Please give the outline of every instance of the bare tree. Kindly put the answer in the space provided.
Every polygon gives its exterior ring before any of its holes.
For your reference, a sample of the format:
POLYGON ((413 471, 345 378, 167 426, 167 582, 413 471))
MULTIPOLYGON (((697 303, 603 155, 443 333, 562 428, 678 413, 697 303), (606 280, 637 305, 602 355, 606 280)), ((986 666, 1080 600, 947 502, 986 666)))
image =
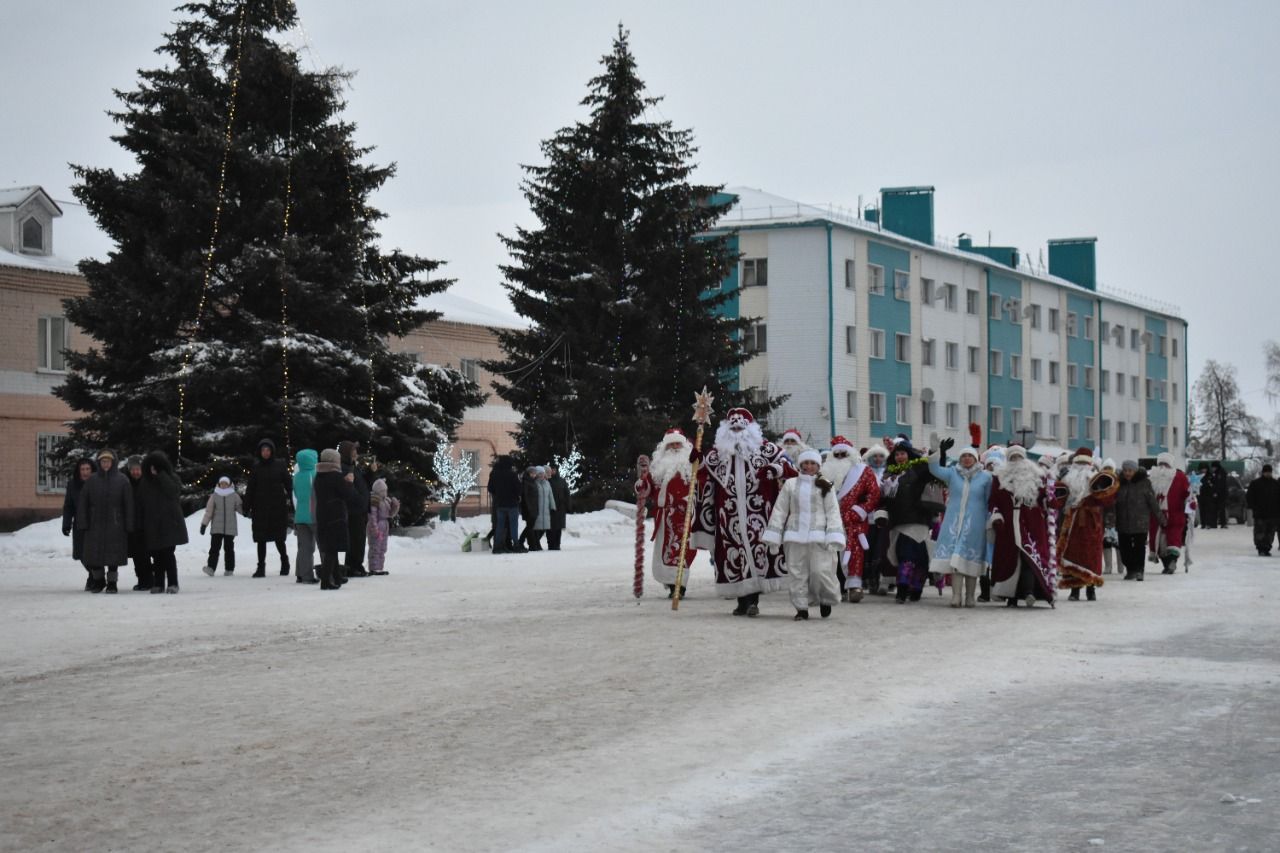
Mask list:
POLYGON ((1258 418, 1249 414, 1241 397, 1234 366, 1208 360, 1195 386, 1196 403, 1199 409, 1197 420, 1201 430, 1198 436, 1201 456, 1223 458, 1242 445, 1255 446, 1261 443, 1261 424, 1258 418))
POLYGON ((1271 341, 1264 345, 1267 378, 1265 388, 1268 399, 1273 402, 1280 399, 1280 344, 1275 341, 1271 341))

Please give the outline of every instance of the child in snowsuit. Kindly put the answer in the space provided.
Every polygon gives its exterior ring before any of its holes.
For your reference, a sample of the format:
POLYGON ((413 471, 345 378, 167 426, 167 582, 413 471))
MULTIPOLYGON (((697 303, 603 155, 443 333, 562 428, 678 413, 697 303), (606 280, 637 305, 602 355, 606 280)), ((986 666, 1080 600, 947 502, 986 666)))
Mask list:
POLYGON ((199 531, 203 535, 210 529, 210 547, 206 565, 203 569, 204 573, 211 577, 216 573, 220 548, 225 552, 225 575, 232 575, 235 569, 234 539, 237 534, 237 515, 241 512, 242 500, 227 476, 222 476, 208 500, 199 531))
POLYGON ((762 538, 772 554, 783 548, 790 582, 789 590, 797 621, 808 620, 808 606, 818 602, 822 618, 827 618, 841 597, 836 574, 836 555, 845 549, 846 537, 834 490, 829 482, 819 477, 821 457, 816 450, 808 449, 799 454, 800 475, 784 483, 771 515, 768 527, 762 538))
POLYGON ((370 508, 366 530, 368 545, 369 575, 387 575, 384 565, 391 518, 398 514, 400 507, 398 499, 388 496, 388 487, 385 479, 379 479, 373 484, 370 502, 370 508))

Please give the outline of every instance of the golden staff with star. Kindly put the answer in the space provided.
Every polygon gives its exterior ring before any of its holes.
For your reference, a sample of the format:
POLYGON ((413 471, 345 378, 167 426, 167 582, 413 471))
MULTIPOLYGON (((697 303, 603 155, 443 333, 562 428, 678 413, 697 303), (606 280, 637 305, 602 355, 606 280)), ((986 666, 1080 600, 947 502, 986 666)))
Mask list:
POLYGON ((695 399, 693 421, 698 424, 694 443, 695 457, 691 471, 686 510, 680 546, 675 588, 672 598, 672 610, 678 610, 682 590, 684 586, 684 576, 686 565, 686 550, 694 512, 698 470, 701 459, 701 445, 704 429, 710 418, 714 398, 704 385, 703 389, 695 394, 695 399))

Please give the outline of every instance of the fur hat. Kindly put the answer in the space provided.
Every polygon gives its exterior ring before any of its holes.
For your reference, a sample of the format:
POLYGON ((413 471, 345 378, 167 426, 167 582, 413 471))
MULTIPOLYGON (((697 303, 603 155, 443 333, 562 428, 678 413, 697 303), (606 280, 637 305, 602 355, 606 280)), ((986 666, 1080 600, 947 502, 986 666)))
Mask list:
POLYGON ((725 418, 727 420, 737 417, 743 419, 749 423, 755 423, 754 417, 748 409, 740 407, 736 407, 727 411, 725 418))
POLYGON ((780 439, 781 442, 785 442, 790 439, 803 444, 803 436, 796 428, 791 428, 784 431, 780 439))
POLYGON ((862 454, 863 461, 869 463, 873 457, 878 457, 886 460, 889 454, 888 448, 881 444, 874 444, 862 454))
POLYGON ((1075 451, 1070 460, 1072 463, 1093 464, 1094 460, 1093 454, 1091 450, 1084 447, 1080 447, 1075 451))
POLYGON ((1163 452, 1157 455, 1156 460, 1156 465, 1166 465, 1171 468, 1177 468, 1173 455, 1168 452, 1163 452))
POLYGON ((813 462, 820 466, 822 463, 821 455, 815 450, 811 449, 807 449, 800 453, 797 462, 798 465, 808 461, 813 462))
POLYGON ((690 442, 684 432, 678 428, 670 428, 665 432, 662 442, 663 446, 675 444, 686 445, 690 442))
POLYGON ((1005 462, 1007 457, 1005 449, 999 445, 993 444, 984 451, 980 457, 980 461, 984 466, 989 464, 998 466, 1005 462))
POLYGON ((385 479, 379 477, 373 484, 371 488, 372 493, 381 497, 385 497, 387 495, 388 487, 385 479))
POLYGON ((1005 457, 1006 461, 1011 461, 1016 456, 1025 460, 1028 456, 1026 448, 1018 443, 1011 442, 1005 451, 1005 457))
POLYGON ((839 449, 852 453, 854 449, 851 443, 843 436, 836 436, 832 439, 830 448, 833 452, 839 449))
POLYGON ((1107 458, 1102 464, 1102 470, 1109 470, 1113 471, 1117 470, 1117 466, 1115 460, 1112 458, 1107 458))

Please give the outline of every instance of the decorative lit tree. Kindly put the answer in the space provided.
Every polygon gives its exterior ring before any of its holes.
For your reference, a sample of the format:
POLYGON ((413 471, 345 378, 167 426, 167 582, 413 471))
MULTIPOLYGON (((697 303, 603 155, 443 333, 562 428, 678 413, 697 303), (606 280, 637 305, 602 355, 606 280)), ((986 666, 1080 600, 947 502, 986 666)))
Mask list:
POLYGON ((259 438, 273 438, 281 456, 301 447, 331 447, 344 438, 358 440, 396 476, 407 509, 423 506, 427 489, 415 473, 427 468, 436 445, 456 429, 465 408, 481 403, 479 389, 455 370, 421 365, 388 349, 389 336, 403 334, 436 316, 419 308, 421 298, 446 288, 451 281, 432 277, 439 262, 379 249, 373 224, 383 215, 365 203, 395 170, 362 162, 371 149, 355 146, 354 125, 339 118, 347 73, 333 69, 308 73, 279 35, 297 25, 294 1, 207 0, 181 6, 182 18, 159 50, 168 60, 161 69, 142 71, 135 91, 117 93, 124 107, 112 116, 123 129, 114 139, 136 158, 137 170, 127 174, 81 165, 74 193, 116 245, 107 260, 82 263, 89 293, 67 302, 67 315, 96 341, 88 352, 68 355, 70 375, 56 393, 79 413, 63 450, 107 445, 136 450, 164 449, 174 456, 189 488, 207 486, 217 456, 251 457, 259 438))
POLYGON ((581 474, 582 455, 575 444, 567 457, 562 458, 558 454, 553 457, 553 461, 570 494, 576 494, 581 474))
POLYGON ((433 464, 438 483, 435 496, 437 501, 450 506, 450 518, 456 520, 457 504, 477 486, 478 472, 470 465, 464 456, 454 460, 452 447, 447 441, 440 444, 435 453, 433 464))
POLYGON ((719 287, 737 260, 727 237, 708 233, 732 201, 716 187, 691 184, 693 134, 651 117, 659 98, 647 97, 622 27, 582 103, 589 111, 589 118, 562 129, 541 145, 546 165, 525 166, 523 191, 539 224, 534 228, 516 227, 515 236, 503 239, 514 261, 502 269, 515 311, 533 321, 530 328, 498 333, 506 358, 487 364, 506 380, 496 390, 523 418, 516 436, 526 458, 545 459, 576 444, 583 456, 581 490, 589 505, 629 494, 632 465, 671 426, 688 420, 688 402, 705 383, 726 408, 747 403, 761 417, 781 400, 752 401, 748 392, 728 389, 746 356, 738 340, 751 321, 727 318, 720 311, 732 293, 719 287))

